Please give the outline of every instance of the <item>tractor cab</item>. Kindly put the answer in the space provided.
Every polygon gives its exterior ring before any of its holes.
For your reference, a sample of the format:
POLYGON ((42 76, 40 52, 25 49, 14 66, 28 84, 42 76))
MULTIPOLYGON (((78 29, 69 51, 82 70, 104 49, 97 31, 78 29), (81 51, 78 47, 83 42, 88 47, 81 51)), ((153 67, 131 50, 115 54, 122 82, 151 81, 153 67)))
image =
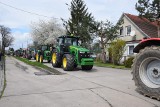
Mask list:
POLYGON ((38 50, 45 51, 45 50, 49 50, 50 48, 50 46, 48 45, 40 45, 39 47, 38 45, 38 50))
POLYGON ((57 41, 57 46, 60 47, 61 53, 61 54, 66 53, 70 52, 69 51, 69 47, 72 46, 78 46, 79 45, 78 40, 79 42, 79 37, 71 36, 62 36, 58 38, 57 41))

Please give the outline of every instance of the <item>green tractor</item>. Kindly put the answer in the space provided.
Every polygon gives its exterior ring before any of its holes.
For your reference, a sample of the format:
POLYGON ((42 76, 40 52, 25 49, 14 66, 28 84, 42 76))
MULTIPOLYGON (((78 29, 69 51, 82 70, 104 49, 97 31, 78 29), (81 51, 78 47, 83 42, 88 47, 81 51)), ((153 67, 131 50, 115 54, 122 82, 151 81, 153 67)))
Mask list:
POLYGON ((50 45, 42 45, 40 46, 39 46, 37 51, 36 54, 36 61, 42 63, 43 63, 43 60, 47 60, 48 62, 48 64, 51 60, 51 52, 50 48, 51 50, 50 45))
POLYGON ((83 49, 80 45, 79 47, 79 37, 69 36, 60 36, 57 40, 57 45, 55 49, 53 49, 52 56, 52 66, 55 67, 61 67, 62 64, 63 70, 67 71, 71 71, 79 65, 81 66, 82 70, 91 70, 93 66, 94 61, 93 60, 90 55, 91 55, 90 51, 88 49, 84 48, 83 49))
POLYGON ((36 56, 35 53, 35 48, 31 47, 27 48, 26 54, 26 58, 29 60, 33 59, 31 58, 36 59, 35 56, 36 56))

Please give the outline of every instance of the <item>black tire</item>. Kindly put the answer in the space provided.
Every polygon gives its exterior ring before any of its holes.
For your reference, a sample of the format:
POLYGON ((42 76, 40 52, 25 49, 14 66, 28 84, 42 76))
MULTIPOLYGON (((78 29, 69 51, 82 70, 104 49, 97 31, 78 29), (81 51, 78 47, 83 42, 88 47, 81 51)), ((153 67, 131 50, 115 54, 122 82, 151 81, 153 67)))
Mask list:
POLYGON ((142 94, 151 98, 157 98, 155 99, 160 100, 160 83, 156 83, 160 81, 157 80, 160 79, 160 73, 157 74, 156 72, 160 72, 159 69, 155 69, 158 68, 160 68, 159 63, 160 65, 160 47, 146 47, 146 48, 140 51, 141 52, 137 54, 134 60, 134 62, 132 68, 133 79, 137 87, 137 91, 142 94))
POLYGON ((40 63, 43 63, 43 55, 40 55, 39 60, 40 63))
POLYGON ((30 60, 31 60, 31 56, 29 55, 27 55, 27 59, 30 60))
POLYGON ((48 63, 52 62, 50 61, 52 60, 48 60, 48 63))
POLYGON ((72 71, 74 68, 75 63, 74 58, 74 56, 70 54, 64 54, 62 61, 63 70, 68 71, 72 71), (66 59, 66 64, 65 62, 66 59))
POLYGON ((78 65, 76 64, 74 64, 74 68, 77 68, 78 65))
POLYGON ((51 62, 53 67, 61 67, 61 61, 60 54, 55 52, 52 53, 52 58, 51 62))
POLYGON ((82 70, 91 70, 93 66, 94 65, 83 65, 81 66, 82 70))

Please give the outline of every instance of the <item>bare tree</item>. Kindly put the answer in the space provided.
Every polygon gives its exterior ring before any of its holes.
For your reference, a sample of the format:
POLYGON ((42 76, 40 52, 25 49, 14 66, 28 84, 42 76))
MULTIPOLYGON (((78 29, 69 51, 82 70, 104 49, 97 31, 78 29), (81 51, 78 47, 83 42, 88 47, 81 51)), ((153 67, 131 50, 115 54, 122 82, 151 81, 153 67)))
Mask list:
POLYGON ((96 32, 96 36, 99 37, 99 42, 101 46, 101 59, 103 62, 104 64, 106 61, 106 51, 105 53, 106 44, 110 41, 116 38, 116 35, 118 31, 120 28, 120 26, 123 22, 123 20, 120 20, 116 25, 112 25, 114 24, 109 21, 107 19, 105 22, 101 21, 99 22, 95 22, 96 27, 95 28, 96 32))
POLYGON ((54 44, 55 42, 55 38, 57 38, 57 37, 65 34, 65 30, 61 27, 61 25, 57 23, 56 19, 52 19, 48 21, 40 20, 38 21, 40 22, 35 22, 31 23, 31 31, 32 29, 31 34, 32 38, 34 42, 34 43, 39 44, 54 44))
POLYGON ((10 46, 10 44, 11 46, 14 40, 14 38, 15 37, 11 36, 11 29, 2 25, 0 25, 0 33, 2 37, 2 51, 3 55, 5 52, 5 48, 10 46))

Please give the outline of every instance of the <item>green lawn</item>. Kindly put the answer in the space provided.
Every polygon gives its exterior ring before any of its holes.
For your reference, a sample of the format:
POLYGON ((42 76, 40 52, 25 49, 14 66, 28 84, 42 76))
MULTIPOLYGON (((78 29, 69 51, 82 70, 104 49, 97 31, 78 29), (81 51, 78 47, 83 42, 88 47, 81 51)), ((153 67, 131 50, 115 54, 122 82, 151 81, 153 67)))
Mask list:
POLYGON ((98 62, 94 62, 95 67, 96 66, 103 67, 111 68, 124 69, 129 69, 127 68, 123 65, 116 65, 109 63, 104 63, 98 62))
POLYGON ((52 72, 56 75, 58 75, 62 74, 62 73, 55 69, 47 66, 42 63, 36 62, 31 61, 27 59, 19 57, 14 57, 17 59, 29 65, 33 66, 37 68, 40 68, 48 70, 51 72, 52 72))

